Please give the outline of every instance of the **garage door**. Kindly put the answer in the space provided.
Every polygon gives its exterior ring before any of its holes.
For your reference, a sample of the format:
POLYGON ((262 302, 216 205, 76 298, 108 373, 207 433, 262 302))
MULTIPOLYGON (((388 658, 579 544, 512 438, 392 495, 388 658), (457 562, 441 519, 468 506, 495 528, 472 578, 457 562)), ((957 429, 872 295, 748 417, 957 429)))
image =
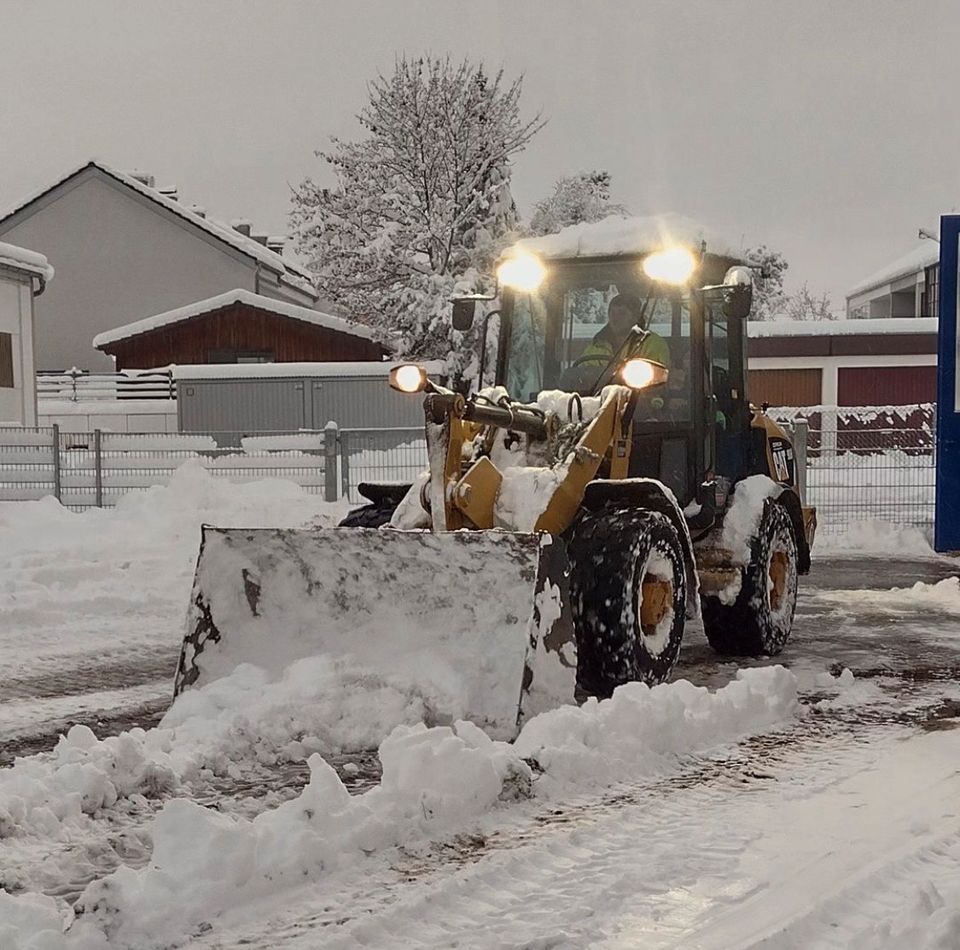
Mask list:
POLYGON ((840 368, 838 383, 838 403, 842 406, 897 406, 936 402, 937 370, 935 366, 892 366, 888 367, 874 367, 840 368))
POLYGON ((773 406, 806 406, 819 405, 821 401, 821 370, 817 368, 801 369, 751 370, 749 373, 748 394, 750 401, 757 405, 767 403, 773 406))

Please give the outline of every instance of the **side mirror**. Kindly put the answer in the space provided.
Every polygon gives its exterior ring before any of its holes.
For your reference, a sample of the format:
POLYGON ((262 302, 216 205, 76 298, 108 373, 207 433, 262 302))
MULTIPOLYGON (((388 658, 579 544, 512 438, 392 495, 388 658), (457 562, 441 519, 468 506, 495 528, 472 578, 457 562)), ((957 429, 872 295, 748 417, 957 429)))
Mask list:
POLYGON ((452 324, 454 329, 460 332, 465 332, 471 329, 475 320, 476 306, 477 298, 467 297, 462 298, 454 298, 453 303, 452 324))
POLYGON ((748 317, 752 304, 753 290, 752 275, 749 268, 741 266, 730 267, 724 278, 724 295, 723 312, 726 317, 733 319, 744 319, 748 317))

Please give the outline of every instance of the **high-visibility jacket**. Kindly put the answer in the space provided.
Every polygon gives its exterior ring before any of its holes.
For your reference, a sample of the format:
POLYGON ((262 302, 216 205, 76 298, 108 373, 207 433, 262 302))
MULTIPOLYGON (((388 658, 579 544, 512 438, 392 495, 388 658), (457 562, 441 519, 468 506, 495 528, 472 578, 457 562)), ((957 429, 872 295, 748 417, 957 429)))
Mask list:
MULTIPOLYGON (((595 335, 582 354, 581 360, 595 355, 597 365, 605 365, 612 357, 618 347, 614 341, 609 326, 606 326, 595 335)), ((635 355, 660 363, 669 368, 670 364, 670 352, 667 342, 656 333, 650 332, 642 343, 639 352, 635 355)))

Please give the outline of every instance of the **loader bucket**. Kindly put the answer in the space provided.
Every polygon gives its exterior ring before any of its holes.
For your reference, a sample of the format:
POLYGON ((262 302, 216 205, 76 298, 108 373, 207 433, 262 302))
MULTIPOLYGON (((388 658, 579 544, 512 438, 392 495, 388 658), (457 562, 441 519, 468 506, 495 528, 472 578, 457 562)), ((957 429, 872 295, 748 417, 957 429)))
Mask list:
POLYGON ((576 657, 565 593, 566 556, 563 544, 547 535, 486 531, 430 532, 345 528, 323 529, 242 529, 204 526, 174 693, 221 678, 243 662, 252 663, 277 676, 293 661, 322 654, 344 658, 380 680, 420 694, 437 723, 469 718, 498 738, 513 738, 523 718, 574 698, 576 657))

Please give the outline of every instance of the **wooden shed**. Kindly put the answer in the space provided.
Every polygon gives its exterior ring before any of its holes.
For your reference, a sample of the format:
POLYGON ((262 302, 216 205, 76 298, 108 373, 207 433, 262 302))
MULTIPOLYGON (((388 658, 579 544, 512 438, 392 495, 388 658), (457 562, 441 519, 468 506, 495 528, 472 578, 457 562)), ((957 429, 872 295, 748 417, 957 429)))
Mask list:
POLYGON ((280 301, 241 289, 237 289, 186 306, 137 321, 97 335, 93 341, 93 346, 115 358, 117 370, 150 368, 172 364, 375 361, 383 359, 389 352, 370 328, 339 317, 280 301))

